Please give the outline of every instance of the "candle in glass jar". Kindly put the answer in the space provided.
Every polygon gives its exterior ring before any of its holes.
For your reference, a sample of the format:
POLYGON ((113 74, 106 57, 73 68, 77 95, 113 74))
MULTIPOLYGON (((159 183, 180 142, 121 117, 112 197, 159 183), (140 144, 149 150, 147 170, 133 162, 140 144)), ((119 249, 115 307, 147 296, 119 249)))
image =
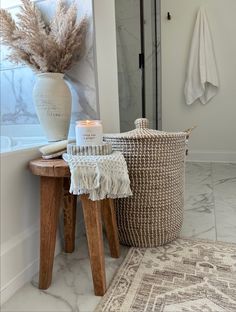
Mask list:
POLYGON ((100 120, 84 120, 80 121, 76 121, 76 145, 79 146, 100 145, 102 144, 103 140, 102 141, 103 135, 102 124, 100 120))

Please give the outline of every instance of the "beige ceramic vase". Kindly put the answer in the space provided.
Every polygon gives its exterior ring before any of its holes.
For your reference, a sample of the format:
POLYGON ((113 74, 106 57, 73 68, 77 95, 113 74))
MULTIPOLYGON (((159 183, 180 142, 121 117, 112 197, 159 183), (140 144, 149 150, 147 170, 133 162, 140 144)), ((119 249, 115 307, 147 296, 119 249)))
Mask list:
POLYGON ((60 73, 43 73, 37 75, 37 80, 33 90, 33 98, 37 114, 41 125, 43 129, 48 140, 52 142, 67 139, 68 135, 71 115, 71 105, 72 99, 70 90, 63 78, 64 75, 60 73))

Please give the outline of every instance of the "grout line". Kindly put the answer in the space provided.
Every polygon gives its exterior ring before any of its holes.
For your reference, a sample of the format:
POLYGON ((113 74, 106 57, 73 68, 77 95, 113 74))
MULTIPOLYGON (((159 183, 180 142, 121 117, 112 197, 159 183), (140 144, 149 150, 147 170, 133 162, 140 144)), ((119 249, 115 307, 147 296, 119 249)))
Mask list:
POLYGON ((211 178, 212 188, 213 198, 214 214, 215 231, 215 235, 216 241, 218 240, 217 227, 216 211, 215 198, 215 190, 214 186, 213 171, 213 164, 211 161, 211 178))

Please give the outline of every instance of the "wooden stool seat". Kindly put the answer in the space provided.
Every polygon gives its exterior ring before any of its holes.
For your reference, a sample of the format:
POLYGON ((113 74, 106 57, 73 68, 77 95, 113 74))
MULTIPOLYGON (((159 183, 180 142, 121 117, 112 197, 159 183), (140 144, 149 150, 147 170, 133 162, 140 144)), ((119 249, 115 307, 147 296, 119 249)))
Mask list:
POLYGON ((29 166, 31 171, 34 175, 52 177, 70 177, 70 170, 68 164, 62 159, 55 159, 45 160, 41 158, 30 161, 29 166))
MULTIPOLYGON (((61 159, 45 160, 41 158, 30 161, 29 168, 34 175, 40 176, 41 181, 40 186, 40 255, 39 284, 39 289, 47 289, 51 283, 57 230, 61 197, 63 194, 64 227, 65 247, 64 245, 65 252, 74 252, 77 196, 73 195, 69 193, 70 181, 70 172, 69 167, 65 161, 61 159)), ((106 290, 105 265, 104 260, 104 252, 102 232, 102 221, 103 219, 106 231, 111 254, 112 257, 117 258, 120 256, 120 249, 113 199, 105 199, 101 201, 91 201, 86 194, 80 196, 82 203, 86 232, 87 237, 95 295, 103 295, 106 290)))

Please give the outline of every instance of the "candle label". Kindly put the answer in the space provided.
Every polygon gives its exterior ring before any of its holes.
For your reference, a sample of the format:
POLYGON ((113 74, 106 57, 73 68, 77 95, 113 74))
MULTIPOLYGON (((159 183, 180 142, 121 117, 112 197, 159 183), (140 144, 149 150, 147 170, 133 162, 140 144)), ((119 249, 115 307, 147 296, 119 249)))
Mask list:
POLYGON ((100 122, 93 121, 89 121, 86 123, 82 121, 77 123, 76 128, 76 144, 77 146, 100 145, 102 144, 102 126, 100 122))

